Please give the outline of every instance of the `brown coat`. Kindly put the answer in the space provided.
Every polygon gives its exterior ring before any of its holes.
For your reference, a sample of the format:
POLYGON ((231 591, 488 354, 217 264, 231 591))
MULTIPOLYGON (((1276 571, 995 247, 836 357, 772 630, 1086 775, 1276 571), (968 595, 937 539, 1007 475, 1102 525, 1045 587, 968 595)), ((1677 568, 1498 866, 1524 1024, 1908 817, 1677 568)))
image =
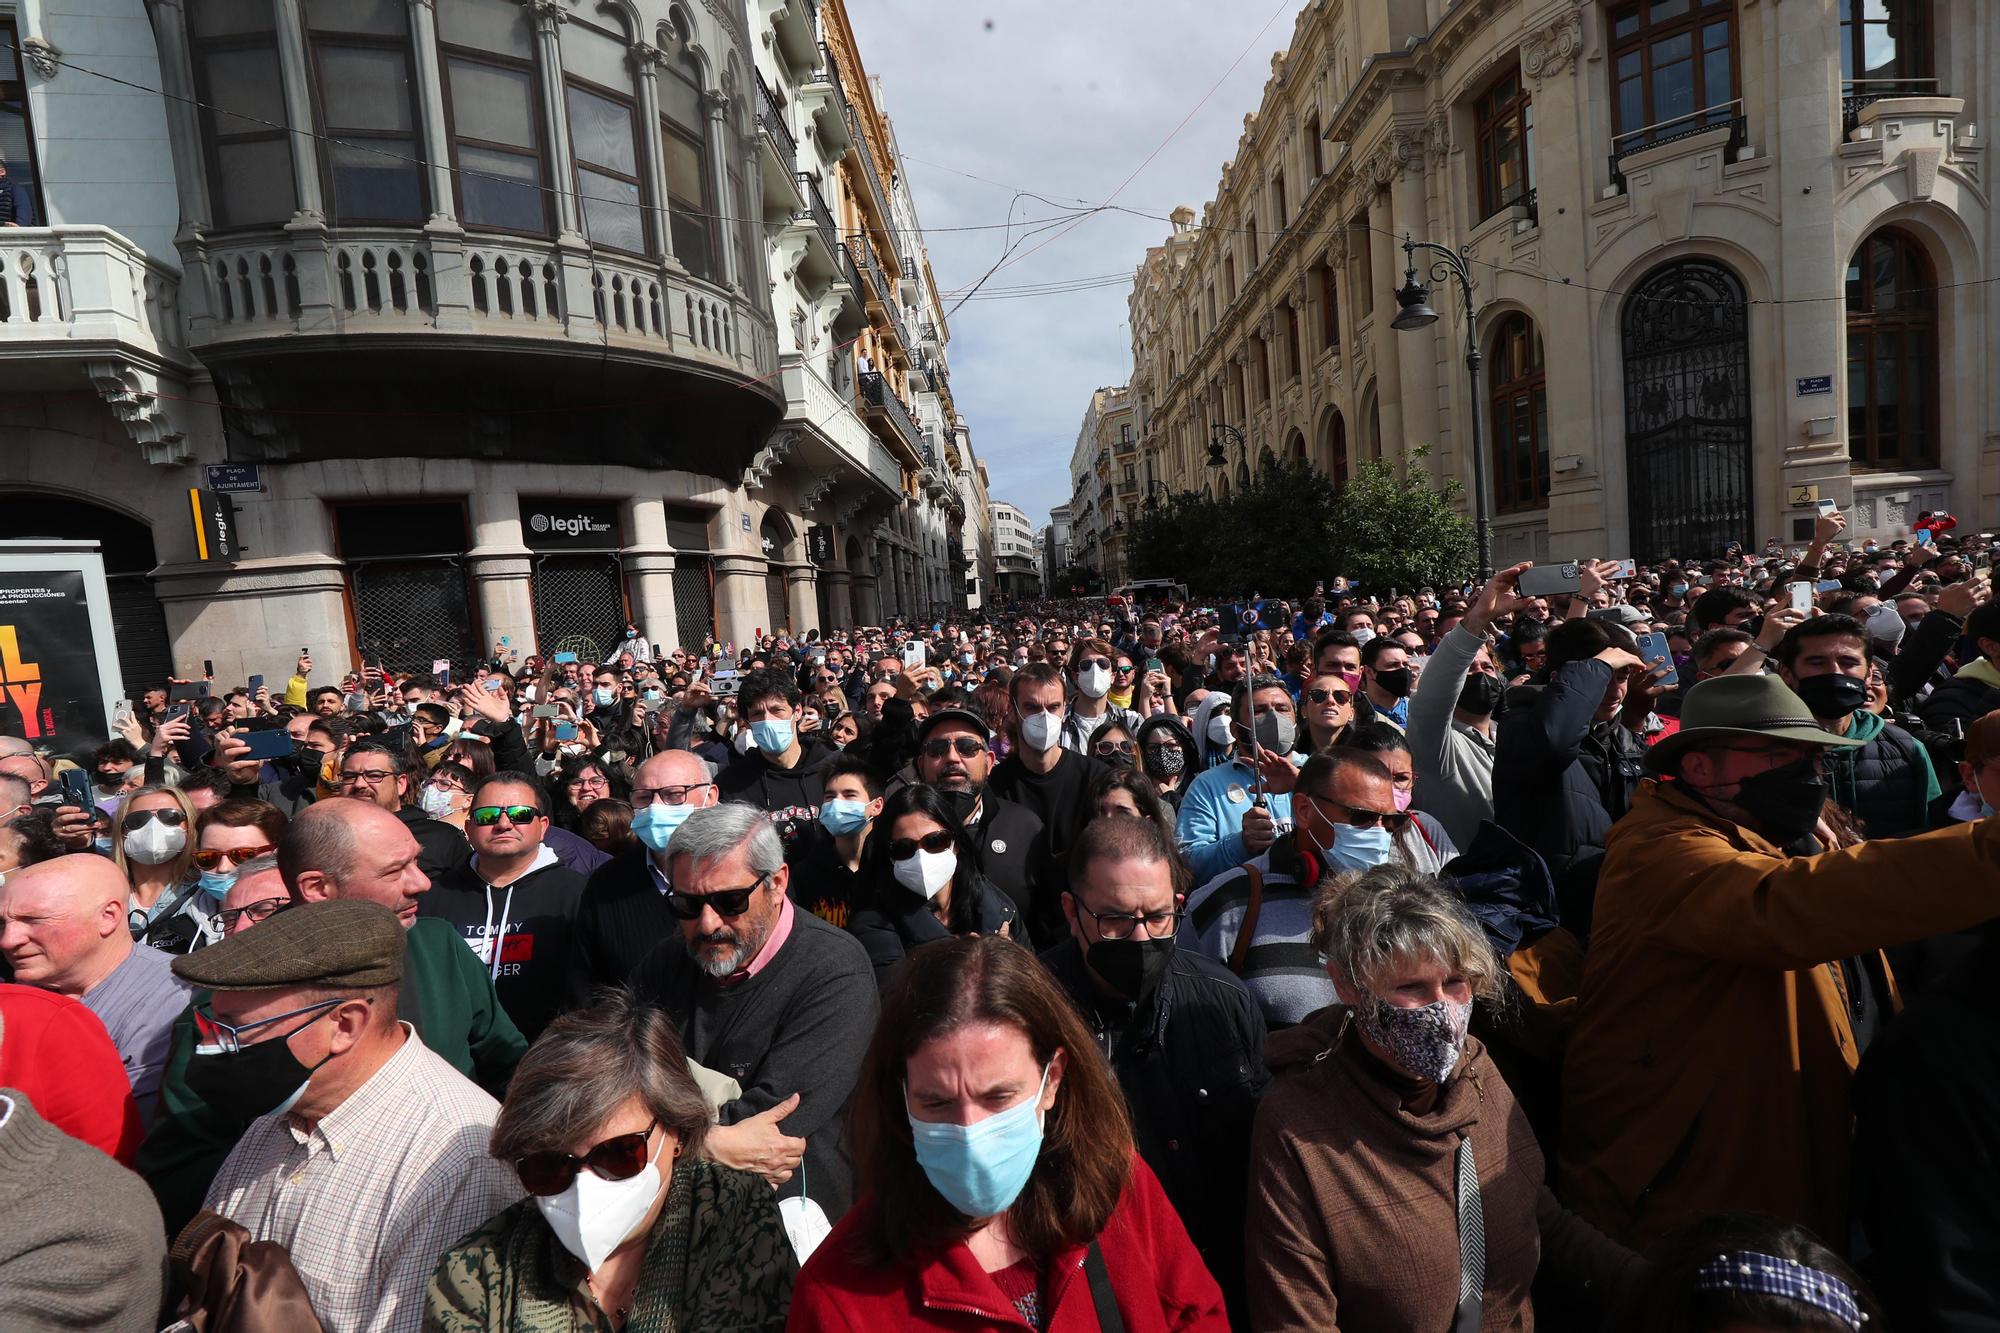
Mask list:
POLYGON ((1246 1262, 1254 1331, 1450 1329, 1456 1307, 1460 1264, 1456 1217, 1456 1151, 1461 1138, 1470 1136, 1479 1176, 1487 1245, 1482 1333, 1529 1333, 1535 1325, 1529 1290, 1547 1245, 1551 1268, 1603 1284, 1614 1297, 1634 1275, 1639 1261, 1563 1211, 1543 1184, 1544 1160, 1525 1118, 1477 1038, 1468 1039, 1460 1064, 1426 1114, 1403 1108, 1404 1089, 1353 1032, 1348 1011, 1335 1005, 1270 1038, 1265 1055, 1275 1078, 1259 1107, 1253 1142, 1246 1262))
POLYGON ((1859 1057, 1832 962, 1965 927, 2000 914, 2000 819, 1960 825, 1911 838, 1870 842, 1817 856, 1793 857, 1668 784, 1647 782, 1610 835, 1597 895, 1577 1017, 1568 1039, 1563 1077, 1560 1193, 1567 1204, 1613 1236, 1642 1247, 1716 1211, 1756 1211, 1804 1223, 1837 1247, 1844 1238, 1852 1122, 1848 1088, 1859 1057))

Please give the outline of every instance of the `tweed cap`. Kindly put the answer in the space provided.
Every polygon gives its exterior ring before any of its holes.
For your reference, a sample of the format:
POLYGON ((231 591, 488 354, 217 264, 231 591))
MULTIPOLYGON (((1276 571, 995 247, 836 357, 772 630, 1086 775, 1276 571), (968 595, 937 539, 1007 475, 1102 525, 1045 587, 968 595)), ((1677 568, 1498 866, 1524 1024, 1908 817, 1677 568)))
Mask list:
POLYGON ((331 899, 297 905, 203 949, 173 958, 171 969, 180 980, 215 990, 234 991, 312 987, 368 989, 398 983, 403 971, 404 932, 396 914, 377 902, 331 899))

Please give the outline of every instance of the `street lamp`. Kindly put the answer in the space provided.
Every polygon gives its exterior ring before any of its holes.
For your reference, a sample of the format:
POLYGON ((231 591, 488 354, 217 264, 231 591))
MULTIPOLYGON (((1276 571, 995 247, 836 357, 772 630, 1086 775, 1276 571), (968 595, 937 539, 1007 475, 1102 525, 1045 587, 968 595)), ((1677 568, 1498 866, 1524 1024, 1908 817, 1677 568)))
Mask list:
POLYGON ((1240 429, 1225 423, 1217 423, 1212 427, 1207 456, 1207 466, 1213 469, 1226 468, 1225 443, 1232 443, 1247 456, 1247 443, 1244 434, 1240 429))
POLYGON ((1489 511, 1480 418, 1480 370, 1483 358, 1478 346, 1470 269, 1471 247, 1455 251, 1439 243, 1414 241, 1407 234, 1403 245, 1409 265, 1404 286, 1394 294, 1400 311, 1391 322, 1391 328, 1405 332, 1426 328, 1437 321, 1439 315, 1430 305, 1431 287, 1419 282, 1413 258, 1419 249, 1437 256, 1430 260, 1428 271, 1433 284, 1456 278, 1463 298, 1466 329, 1465 361, 1469 372, 1471 400, 1470 435, 1473 466, 1478 576, 1482 584, 1493 577, 1489 511))
POLYGON ((1160 506, 1161 498, 1165 497, 1170 503, 1173 495, 1164 482, 1155 478, 1150 481, 1148 492, 1145 501, 1145 507, 1150 512, 1157 512, 1160 506))

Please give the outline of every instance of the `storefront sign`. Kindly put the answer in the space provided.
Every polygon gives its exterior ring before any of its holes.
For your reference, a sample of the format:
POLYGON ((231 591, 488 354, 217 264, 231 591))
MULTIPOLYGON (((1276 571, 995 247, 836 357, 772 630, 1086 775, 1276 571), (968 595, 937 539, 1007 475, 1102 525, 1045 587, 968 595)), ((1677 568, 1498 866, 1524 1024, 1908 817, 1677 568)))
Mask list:
POLYGON ((233 503, 229 495, 205 490, 191 489, 189 493, 198 559, 202 561, 232 563, 239 558, 240 550, 233 503))
POLYGON ((621 543, 617 505, 563 500, 537 500, 523 497, 519 502, 524 539, 528 547, 541 550, 617 549, 621 543))
POLYGON ((830 525, 809 525, 807 536, 809 559, 817 566, 828 566, 834 562, 833 534, 830 525))
MULTIPOLYGON (((25 739, 37 748, 66 751, 107 734, 105 673, 99 662, 84 569, 21 570, 0 568, 0 734, 25 739)), ((115 650, 107 641, 106 654, 115 677, 115 650)), ((95 585, 103 588, 100 562, 95 585)), ((108 628, 108 608, 101 617, 108 628)))

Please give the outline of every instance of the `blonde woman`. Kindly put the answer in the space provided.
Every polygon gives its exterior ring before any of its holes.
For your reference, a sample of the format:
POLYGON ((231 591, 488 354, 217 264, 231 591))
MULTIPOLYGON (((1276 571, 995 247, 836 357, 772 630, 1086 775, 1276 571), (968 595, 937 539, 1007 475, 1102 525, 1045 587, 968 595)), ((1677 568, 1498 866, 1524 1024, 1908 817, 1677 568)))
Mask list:
POLYGON ((174 786, 144 785, 127 794, 118 807, 111 832, 113 861, 130 886, 128 923, 136 942, 173 953, 189 952, 221 938, 218 899, 201 891, 195 857, 196 813, 185 794, 174 786))

